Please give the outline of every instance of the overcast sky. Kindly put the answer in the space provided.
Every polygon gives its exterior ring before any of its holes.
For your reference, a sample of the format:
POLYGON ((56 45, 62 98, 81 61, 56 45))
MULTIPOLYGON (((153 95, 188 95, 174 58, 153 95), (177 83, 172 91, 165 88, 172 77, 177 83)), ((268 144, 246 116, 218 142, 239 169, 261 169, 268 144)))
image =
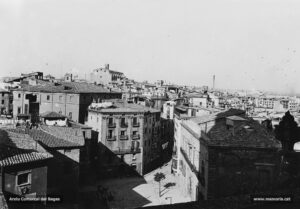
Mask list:
POLYGON ((278 0, 181 0, 24 0, 0 0, 0 76, 13 76, 18 75, 22 72, 29 72, 38 70, 58 76, 62 76, 66 72, 77 72, 83 77, 94 69, 102 66, 106 63, 110 64, 111 69, 124 72, 127 77, 139 80, 166 80, 180 84, 193 85, 212 85, 212 76, 216 74, 216 87, 220 88, 259 89, 295 92, 300 93, 300 57, 300 1, 278 0))

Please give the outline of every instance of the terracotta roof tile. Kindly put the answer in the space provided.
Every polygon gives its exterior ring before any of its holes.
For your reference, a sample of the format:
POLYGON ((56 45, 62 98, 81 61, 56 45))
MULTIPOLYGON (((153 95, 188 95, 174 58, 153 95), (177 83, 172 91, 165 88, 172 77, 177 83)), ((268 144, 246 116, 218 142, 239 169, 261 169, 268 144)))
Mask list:
POLYGON ((47 152, 41 147, 36 145, 36 142, 28 135, 16 129, 0 129, 0 166, 8 166, 36 161, 47 159, 53 156, 47 152))

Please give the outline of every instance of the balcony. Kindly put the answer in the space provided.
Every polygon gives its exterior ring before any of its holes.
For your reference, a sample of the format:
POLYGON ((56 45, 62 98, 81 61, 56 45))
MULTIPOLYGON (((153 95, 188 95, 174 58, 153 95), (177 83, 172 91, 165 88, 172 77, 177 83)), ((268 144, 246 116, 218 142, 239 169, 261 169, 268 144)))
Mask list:
POLYGON ((128 140, 128 135, 121 135, 119 136, 120 140, 128 140))
POLYGON ((127 128, 128 127, 128 123, 120 123, 120 127, 123 128, 127 128))
POLYGON ((116 128, 116 123, 108 123, 108 128, 116 128))
POLYGON ((107 141, 115 141, 116 140, 116 136, 108 136, 106 137, 107 141))
POLYGON ((140 123, 133 123, 132 126, 135 127, 139 127, 140 125, 140 123))
POLYGON ((112 150, 113 153, 117 155, 126 154, 132 154, 141 153, 141 149, 139 148, 137 149, 131 148, 127 149, 124 149, 112 150))
POLYGON ((132 140, 136 140, 140 139, 140 134, 134 134, 136 135, 131 135, 132 140))

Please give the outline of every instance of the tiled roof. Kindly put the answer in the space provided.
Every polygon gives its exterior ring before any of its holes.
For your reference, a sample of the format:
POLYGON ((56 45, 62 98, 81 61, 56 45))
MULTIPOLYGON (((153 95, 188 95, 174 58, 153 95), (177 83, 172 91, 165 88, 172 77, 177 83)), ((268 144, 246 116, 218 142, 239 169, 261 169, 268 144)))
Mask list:
POLYGON ((36 161, 47 159, 53 156, 47 152, 40 146, 36 146, 36 142, 28 135, 23 132, 19 131, 16 129, 0 129, 0 166, 8 166, 36 161))
POLYGON ((41 114, 41 117, 48 118, 67 118, 67 116, 65 116, 59 113, 51 111, 47 111, 47 112, 41 114))
POLYGON ((280 141, 276 140, 274 134, 270 132, 264 127, 256 121, 252 119, 244 118, 247 120, 236 122, 239 123, 234 125, 234 129, 228 129, 228 128, 225 122, 216 123, 212 129, 206 134, 209 138, 208 142, 209 145, 220 146, 240 147, 267 148, 273 148, 277 149, 281 148, 280 141))
POLYGON ((46 132, 60 139, 62 139, 78 145, 80 146, 84 146, 84 137, 81 129, 77 128, 68 127, 50 126, 42 125, 40 128, 45 132, 46 132))
POLYGON ((75 142, 72 142, 68 140, 63 139, 53 135, 42 130, 34 129, 32 129, 29 131, 30 137, 31 135, 34 140, 38 141, 47 147, 52 148, 65 148, 78 147, 82 146, 82 145, 75 142))
POLYGON ((93 84, 74 82, 61 82, 58 84, 54 84, 50 82, 48 83, 43 84, 45 85, 37 85, 33 86, 29 85, 22 85, 21 88, 15 90, 18 91, 23 91, 38 92, 42 92, 61 93, 114 93, 116 92, 112 92, 105 88, 93 84))
POLYGON ((0 166, 4 166, 2 167, 9 166, 19 164, 32 162, 42 160, 43 160, 53 157, 49 154, 45 153, 40 153, 35 151, 29 150, 24 150, 16 148, 0 146, 0 166))

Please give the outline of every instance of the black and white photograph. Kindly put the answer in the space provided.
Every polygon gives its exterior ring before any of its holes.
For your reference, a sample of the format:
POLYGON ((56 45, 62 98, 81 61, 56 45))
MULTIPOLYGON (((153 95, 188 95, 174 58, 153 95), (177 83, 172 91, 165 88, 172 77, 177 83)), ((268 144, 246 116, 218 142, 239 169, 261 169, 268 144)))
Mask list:
POLYGON ((0 0, 0 209, 244 209, 265 209, 300 208, 300 81, 300 0, 0 0))

